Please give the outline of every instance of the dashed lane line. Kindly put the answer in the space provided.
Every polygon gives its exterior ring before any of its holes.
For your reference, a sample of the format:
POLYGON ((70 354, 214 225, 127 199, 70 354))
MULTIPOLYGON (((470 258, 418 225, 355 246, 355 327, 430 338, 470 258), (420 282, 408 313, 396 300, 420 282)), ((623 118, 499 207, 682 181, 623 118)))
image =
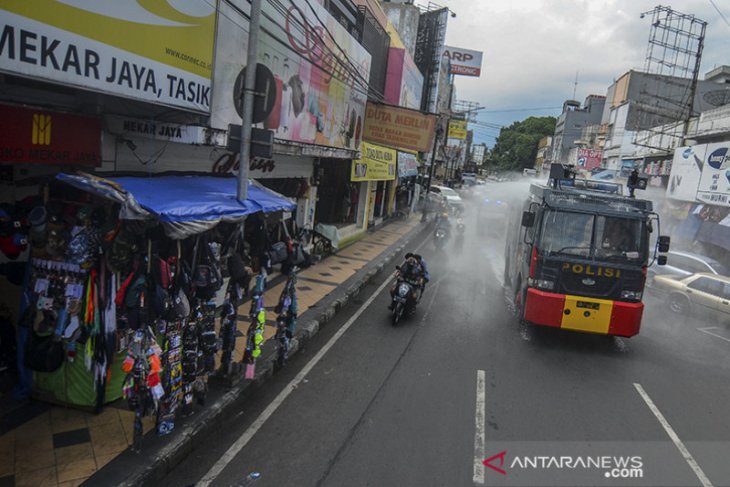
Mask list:
POLYGON ((714 487, 709 479, 666 419, 640 384, 634 382, 634 386, 651 411, 655 416, 670 438, 679 450, 683 457, 700 481, 703 487, 714 487))

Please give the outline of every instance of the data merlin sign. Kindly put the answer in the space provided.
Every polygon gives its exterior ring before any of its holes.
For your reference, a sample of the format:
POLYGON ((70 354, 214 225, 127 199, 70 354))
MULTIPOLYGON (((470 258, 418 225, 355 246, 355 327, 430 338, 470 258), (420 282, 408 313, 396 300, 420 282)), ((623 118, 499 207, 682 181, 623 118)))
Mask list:
POLYGON ((422 113, 418 111, 368 102, 366 109, 363 137, 364 141, 380 144, 390 147, 423 152, 427 152, 431 150, 436 121, 436 116, 422 113))

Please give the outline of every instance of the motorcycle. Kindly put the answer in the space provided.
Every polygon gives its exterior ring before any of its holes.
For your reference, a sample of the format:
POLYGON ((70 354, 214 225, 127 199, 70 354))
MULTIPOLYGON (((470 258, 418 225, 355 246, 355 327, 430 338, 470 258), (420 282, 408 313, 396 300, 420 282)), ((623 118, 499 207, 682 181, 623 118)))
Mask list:
MULTIPOLYGON (((418 283, 399 275, 396 282, 395 291, 393 294, 391 306, 392 310, 392 324, 396 325, 404 315, 409 315, 415 313, 419 283, 418 283)), ((396 269, 400 271, 400 267, 396 265, 396 269)))
POLYGON ((438 226, 435 231, 434 236, 434 243, 437 249, 441 250, 445 247, 448 236, 448 232, 444 227, 438 226))
POLYGON ((465 225, 463 221, 459 218, 456 225, 456 235, 454 243, 457 249, 461 249, 463 246, 465 235, 465 225))

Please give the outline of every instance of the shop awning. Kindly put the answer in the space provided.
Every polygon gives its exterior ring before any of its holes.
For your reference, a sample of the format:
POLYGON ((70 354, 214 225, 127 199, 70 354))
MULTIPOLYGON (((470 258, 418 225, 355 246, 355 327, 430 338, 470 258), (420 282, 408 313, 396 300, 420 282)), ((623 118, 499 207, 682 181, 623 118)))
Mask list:
POLYGON ((248 197, 243 203, 236 200, 237 188, 237 181, 236 177, 190 176, 121 177, 103 178, 88 174, 69 175, 64 173, 57 175, 58 179, 80 189, 117 202, 121 204, 120 219, 139 219, 154 215, 158 218, 171 238, 180 239, 205 231, 222 221, 230 222, 243 220, 246 215, 261 211, 265 213, 294 209, 297 205, 294 201, 267 188, 252 180, 248 181, 248 197))

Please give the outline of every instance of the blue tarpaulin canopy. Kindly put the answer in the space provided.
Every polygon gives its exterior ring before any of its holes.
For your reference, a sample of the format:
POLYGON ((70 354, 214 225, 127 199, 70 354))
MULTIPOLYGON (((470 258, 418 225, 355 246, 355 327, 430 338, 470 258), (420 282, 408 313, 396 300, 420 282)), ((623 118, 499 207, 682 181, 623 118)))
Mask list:
POLYGON ((247 199, 240 203, 237 199, 237 179, 233 177, 194 176, 173 175, 150 177, 117 177, 103 178, 88 174, 71 175, 61 173, 56 178, 81 189, 115 201, 121 204, 120 218, 129 219, 139 219, 153 215, 159 218, 169 236, 178 239, 185 238, 213 227, 221 221, 241 221, 247 215, 261 211, 267 213, 293 209, 297 206, 294 201, 249 179, 247 199))

